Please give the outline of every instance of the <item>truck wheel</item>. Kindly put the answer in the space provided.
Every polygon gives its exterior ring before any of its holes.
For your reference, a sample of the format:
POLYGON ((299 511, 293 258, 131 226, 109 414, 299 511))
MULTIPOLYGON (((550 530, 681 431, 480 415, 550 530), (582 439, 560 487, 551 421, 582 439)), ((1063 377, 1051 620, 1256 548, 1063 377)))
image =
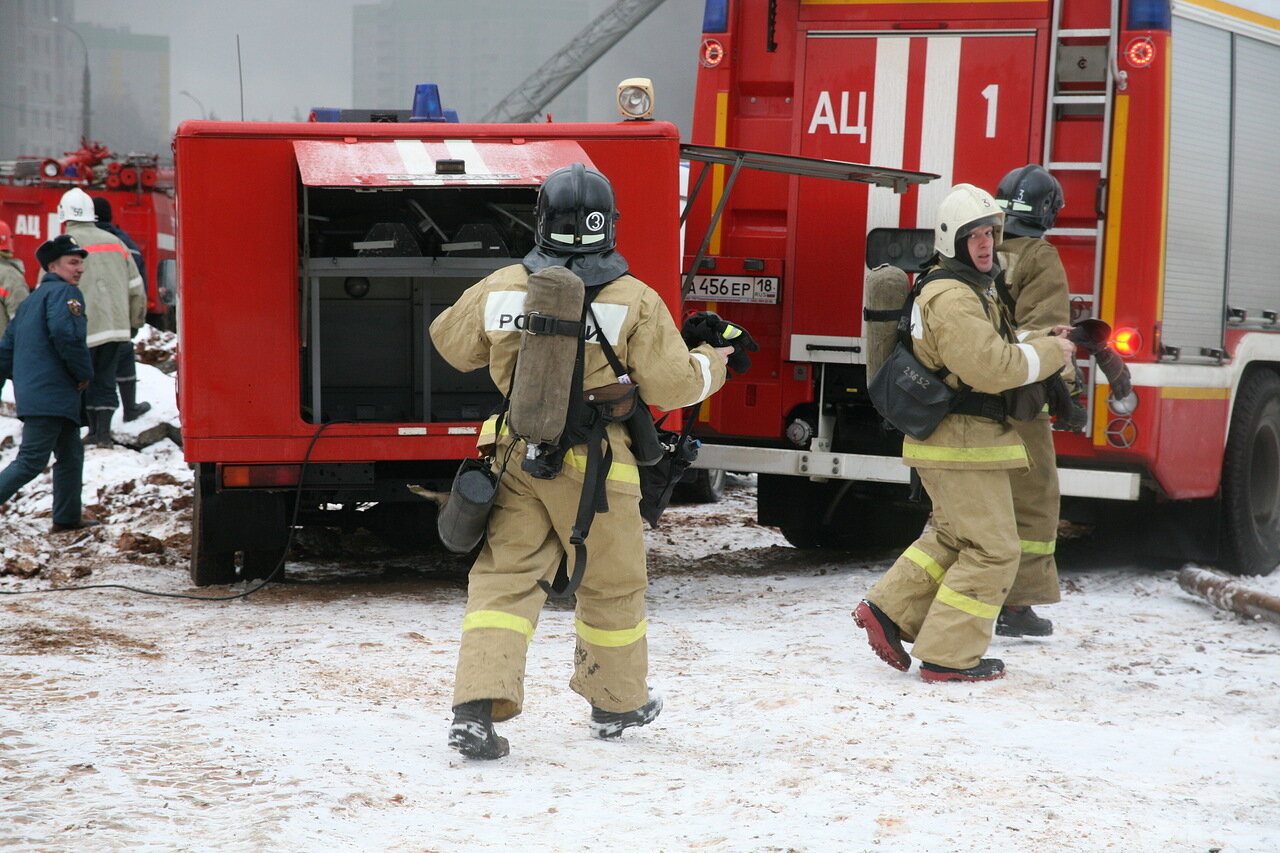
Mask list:
POLYGON ((202 465, 197 465, 193 494, 193 502, 190 575, 192 582, 197 586, 217 585, 234 583, 237 579, 233 550, 214 550, 211 531, 219 522, 216 511, 216 501, 211 505, 209 499, 213 486, 210 478, 202 475, 202 465))
POLYGON ((814 549, 830 547, 833 543, 830 536, 822 527, 811 525, 799 524, 795 525, 784 525, 778 528, 789 544, 798 549, 814 549))
POLYGON ((691 482, 678 484, 677 489, 680 500, 692 503, 718 503, 723 497, 728 475, 721 469, 695 469, 691 482))
MULTIPOLYGON (((284 548, 275 548, 262 550, 244 550, 243 555, 243 565, 241 571, 242 580, 264 579, 270 576, 275 570, 284 556, 284 548)), ((285 572, 283 567, 274 580, 279 581, 284 579, 285 572)))
POLYGON ((1241 385, 1234 408, 1224 459, 1222 481, 1223 541, 1224 568, 1237 575, 1263 575, 1271 573, 1280 562, 1280 376, 1269 370, 1259 370, 1246 376, 1241 385))

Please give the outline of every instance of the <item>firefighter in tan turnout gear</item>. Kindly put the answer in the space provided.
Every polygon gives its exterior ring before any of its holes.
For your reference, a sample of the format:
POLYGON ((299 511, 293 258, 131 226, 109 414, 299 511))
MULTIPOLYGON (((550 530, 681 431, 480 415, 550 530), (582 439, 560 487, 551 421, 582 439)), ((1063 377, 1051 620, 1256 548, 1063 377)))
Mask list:
MULTIPOLYGON (((1031 164, 1009 171, 999 183, 995 196, 996 202, 1005 212, 1004 239, 996 249, 1003 280, 1000 295, 1020 337, 1034 330, 1050 329, 1070 324, 1069 289, 1065 270, 1056 248, 1042 236, 1054 223, 1065 202, 1059 181, 1040 165, 1031 164)), ((1010 420, 1027 449, 1032 467, 1011 477, 1021 550, 1021 558, 1017 576, 996 621, 995 633, 1005 636, 1049 636, 1054 628, 1051 621, 1036 614, 1031 605, 1055 603, 1060 600, 1055 554, 1059 518, 1060 496, 1055 447, 1048 412, 1043 412, 1030 421, 1010 420)))
MULTIPOLYGON (((532 331, 570 336, 582 362, 572 379, 571 394, 614 384, 635 384, 645 402, 667 411, 698 403, 722 387, 729 350, 703 344, 688 348, 658 293, 627 273, 627 261, 614 249, 616 212, 612 187, 601 173, 576 163, 549 175, 538 195, 536 248, 520 264, 504 267, 471 287, 430 325, 436 350, 456 369, 468 371, 487 366, 496 387, 514 398, 513 380, 535 381, 516 369, 523 339, 532 331), (550 284, 586 293, 572 318, 550 318, 524 308, 534 289, 550 284)), ((494 469, 502 471, 481 552, 471 568, 448 743, 468 758, 493 759, 508 754, 508 745, 491 724, 516 716, 523 707, 526 655, 550 581, 577 556, 571 539, 593 463, 590 442, 558 448, 512 436, 521 432, 513 405, 510 421, 490 419, 481 434, 481 448, 496 441, 494 469)), ((616 738, 626 727, 646 725, 659 715, 662 698, 649 690, 644 596, 647 583, 638 470, 624 423, 608 423, 602 490, 607 509, 596 516, 584 543, 591 558, 576 591, 576 646, 571 687, 591 704, 591 733, 598 738, 616 738)), ((576 429, 567 417, 566 437, 576 429)))
MULTIPOLYGON (((1029 469, 1028 454, 1016 430, 1002 419, 952 411, 923 441, 904 436, 903 462, 915 468, 935 507, 933 523, 899 558, 853 612, 857 624, 866 630, 872 649, 891 666, 905 672, 911 663, 901 641, 913 642, 912 655, 921 660, 921 676, 925 681, 982 680, 1003 677, 1003 662, 981 657, 989 645, 993 623, 1017 574, 1021 551, 1013 501, 1012 476, 1029 469)), ((936 258, 912 309, 910 332, 916 358, 954 388, 970 386, 972 400, 981 403, 1008 390, 1039 382, 1062 370, 1075 347, 1065 339, 1065 329, 1031 335, 1017 343, 997 298, 995 246, 1001 242, 1004 216, 988 192, 960 183, 940 202, 935 231, 936 258)))
POLYGON ((116 378, 121 349, 131 347, 132 330, 140 328, 145 323, 146 300, 141 273, 127 247, 118 237, 95 226, 96 215, 91 197, 81 189, 75 187, 63 194, 58 211, 66 233, 71 235, 88 253, 80 286, 84 294, 88 327, 88 343, 94 366, 94 377, 85 395, 85 405, 89 419, 90 432, 85 438, 86 443, 107 447, 112 446, 111 419, 119 403, 116 378))
MULTIPOLYGON (((18 306, 26 299, 30 292, 26 282, 23 261, 14 257, 12 233, 8 223, 0 220, 0 335, 2 335, 16 314, 18 306)), ((5 383, 0 380, 0 390, 5 383)))

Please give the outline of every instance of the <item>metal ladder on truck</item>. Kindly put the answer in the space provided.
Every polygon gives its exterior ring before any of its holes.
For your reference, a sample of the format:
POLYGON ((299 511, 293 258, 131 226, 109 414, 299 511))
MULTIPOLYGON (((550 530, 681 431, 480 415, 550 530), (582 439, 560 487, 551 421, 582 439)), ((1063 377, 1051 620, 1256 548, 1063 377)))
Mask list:
MULTIPOLYGON (((1052 7, 1044 135, 1043 164, 1062 181, 1066 173, 1096 176, 1093 217, 1076 216, 1049 231, 1047 235, 1092 242, 1093 270, 1091 316, 1097 316, 1100 299, 1105 230, 1105 202, 1109 173, 1114 92, 1126 88, 1126 74, 1117 66, 1120 0, 1053 0, 1052 7), (1078 151, 1096 151, 1096 159, 1079 159, 1078 151)), ((1078 180, 1070 181, 1077 189, 1083 185, 1078 180)), ((1093 425, 1089 423, 1086 434, 1091 434, 1093 425)))

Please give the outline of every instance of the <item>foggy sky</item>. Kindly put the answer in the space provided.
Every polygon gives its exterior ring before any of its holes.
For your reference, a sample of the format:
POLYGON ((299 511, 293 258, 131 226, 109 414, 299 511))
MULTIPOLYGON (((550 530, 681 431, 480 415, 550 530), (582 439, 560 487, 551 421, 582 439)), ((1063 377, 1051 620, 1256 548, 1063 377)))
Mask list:
MULTIPOLYGON (((317 106, 409 108, 412 92, 406 92, 405 104, 352 104, 352 8, 366 0, 75 0, 75 19, 110 27, 126 25, 135 33, 166 35, 170 38, 171 125, 201 116, 200 101, 206 113, 234 121, 240 118, 240 92, 237 70, 236 37, 239 33, 244 83, 244 117, 250 120, 293 120, 317 106)), ((662 110, 658 117, 678 122, 687 135, 703 0, 668 0, 595 65, 595 70, 607 76, 618 65, 616 77, 651 76, 656 81, 659 106, 679 105, 674 115, 662 110)), ((590 99, 603 101, 590 120, 615 120, 612 98, 611 86, 593 86, 590 99)), ((509 25, 557 0, 512 0, 509 25)), ((597 0, 592 7, 601 11, 609 3, 597 0)), ((548 58, 558 45, 547 45, 548 58)))

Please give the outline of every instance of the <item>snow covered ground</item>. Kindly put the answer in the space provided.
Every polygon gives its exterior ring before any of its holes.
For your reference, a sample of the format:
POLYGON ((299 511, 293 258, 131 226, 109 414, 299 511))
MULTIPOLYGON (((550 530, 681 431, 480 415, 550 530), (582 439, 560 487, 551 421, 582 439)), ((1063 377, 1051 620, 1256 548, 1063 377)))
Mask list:
MULTIPOLYGON (((673 508, 649 543, 651 682, 667 699, 661 719, 610 744, 588 737, 586 704, 571 691, 572 612, 548 606, 530 651, 526 713, 499 727, 513 753, 498 762, 467 762, 445 746, 458 629, 466 597, 457 559, 442 553, 399 557, 348 541, 340 558, 289 564, 289 580, 233 602, 150 598, 117 590, 0 596, 0 849, 18 851, 579 851, 610 847, 650 851, 1280 851, 1280 627, 1224 613, 1179 589, 1172 571, 1086 552, 1063 569, 1064 600, 1044 611, 1058 626, 1052 639, 993 641, 1010 672, 1004 680, 980 685, 929 685, 879 663, 848 615, 894 554, 796 551, 754 520, 754 482, 737 477, 724 503, 673 508)), ((124 583, 172 593, 225 594, 226 588, 192 589, 187 578, 189 475, 178 449, 165 440, 143 450, 89 450, 84 498, 106 523, 97 530, 48 537, 48 474, 0 511, 0 592, 35 591, 59 583, 124 583)), ((12 460, 18 422, 0 416, 0 465, 12 460)), ((163 401, 167 375, 141 368, 145 400, 163 401)), ((1280 572, 1249 585, 1280 595, 1280 572)))

